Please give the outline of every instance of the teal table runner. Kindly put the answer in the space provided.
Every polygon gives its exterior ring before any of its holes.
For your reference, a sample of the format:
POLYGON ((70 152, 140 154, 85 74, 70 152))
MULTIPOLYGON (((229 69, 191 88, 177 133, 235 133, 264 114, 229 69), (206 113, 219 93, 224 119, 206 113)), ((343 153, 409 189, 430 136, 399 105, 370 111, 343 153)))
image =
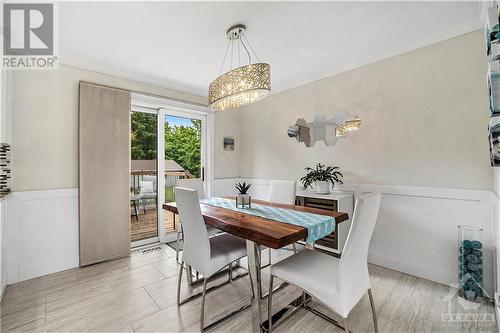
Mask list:
POLYGON ((317 240, 322 238, 334 232, 336 223, 334 217, 298 211, 256 204, 252 203, 252 207, 243 209, 235 207, 235 200, 216 197, 201 199, 200 202, 201 203, 243 213, 299 226, 307 228, 307 243, 311 244, 317 240))

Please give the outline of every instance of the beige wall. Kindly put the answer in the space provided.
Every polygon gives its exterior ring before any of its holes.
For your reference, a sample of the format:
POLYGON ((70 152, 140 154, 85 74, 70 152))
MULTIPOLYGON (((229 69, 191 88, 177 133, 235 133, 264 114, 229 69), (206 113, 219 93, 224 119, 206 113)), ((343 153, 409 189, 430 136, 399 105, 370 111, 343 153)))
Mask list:
POLYGON ((216 179, 240 177, 240 159, 241 147, 240 132, 239 115, 236 109, 232 111, 218 112, 215 113, 215 154, 214 158, 215 170, 214 175, 216 179), (230 137, 235 139, 235 151, 224 151, 223 146, 223 141, 224 137, 230 137))
POLYGON ((78 82, 81 80, 126 89, 150 93, 178 99, 200 103, 206 103, 206 98, 173 91, 87 70, 77 68, 64 65, 60 65, 59 71, 16 71, 12 73, 10 90, 12 110, 11 114, 12 120, 11 136, 13 151, 12 159, 13 167, 12 189, 16 191, 69 188, 78 187, 78 82))
POLYGON ((351 183, 441 187, 491 190, 493 186, 492 169, 489 165, 489 155, 487 135, 488 115, 486 76, 487 68, 482 31, 476 31, 410 52, 273 95, 261 101, 238 110, 241 127, 240 139, 242 143, 240 173, 242 177, 256 178, 299 179, 304 173, 304 168, 319 162, 340 166, 345 173, 345 180, 351 183), (308 148, 287 137, 286 129, 302 116, 310 122, 318 112, 330 117, 337 111, 344 111, 361 117, 363 124, 360 130, 339 141, 335 147, 326 147, 321 141, 313 148, 308 148))

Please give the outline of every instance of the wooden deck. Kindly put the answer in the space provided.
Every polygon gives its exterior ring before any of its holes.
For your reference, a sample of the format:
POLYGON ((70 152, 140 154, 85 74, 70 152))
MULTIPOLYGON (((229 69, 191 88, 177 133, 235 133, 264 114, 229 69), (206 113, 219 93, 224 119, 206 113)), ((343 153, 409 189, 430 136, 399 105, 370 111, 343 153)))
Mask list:
MULTIPOLYGON (((130 216, 131 236, 131 240, 132 242, 149 238, 157 236, 157 212, 155 208, 147 208, 145 214, 141 204, 141 208, 138 207, 138 221, 135 216, 130 216)), ((164 212, 165 224, 165 229, 164 231, 166 234, 174 232, 179 225, 176 218, 175 230, 173 223, 173 214, 170 212, 164 212)))

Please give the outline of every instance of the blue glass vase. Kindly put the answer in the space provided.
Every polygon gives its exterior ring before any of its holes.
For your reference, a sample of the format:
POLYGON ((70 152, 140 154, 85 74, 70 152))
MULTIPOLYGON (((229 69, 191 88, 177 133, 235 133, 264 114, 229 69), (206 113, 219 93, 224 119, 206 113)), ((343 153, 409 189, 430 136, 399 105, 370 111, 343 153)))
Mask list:
POLYGON ((458 228, 458 239, 459 243, 458 250, 458 292, 461 297, 473 302, 482 302, 484 294, 483 287, 483 255, 482 228, 473 226, 459 225, 458 228))

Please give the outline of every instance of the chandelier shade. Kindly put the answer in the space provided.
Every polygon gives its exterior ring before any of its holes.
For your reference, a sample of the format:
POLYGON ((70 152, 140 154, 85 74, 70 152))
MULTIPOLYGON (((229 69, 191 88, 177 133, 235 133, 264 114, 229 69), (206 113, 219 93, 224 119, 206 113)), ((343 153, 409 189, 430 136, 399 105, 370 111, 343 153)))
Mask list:
POLYGON ((257 101, 269 95, 271 89, 270 78, 270 65, 265 63, 255 63, 248 65, 239 67, 225 73, 214 80, 209 87, 209 104, 212 109, 220 111, 238 107, 257 101))
POLYGON ((228 52, 230 49, 230 67, 228 71, 218 77, 210 83, 208 97, 210 109, 217 111, 221 111, 235 108, 255 102, 269 95, 271 90, 271 71, 269 63, 262 63, 245 36, 246 27, 240 23, 229 28, 226 32, 226 37, 228 41, 226 52, 221 68, 220 73, 222 73, 228 52), (241 65, 240 49, 244 50, 248 58, 248 65, 241 65), (249 48, 253 53, 259 62, 252 63, 252 58, 249 48), (238 67, 233 68, 233 64, 237 61, 238 67), (236 44, 237 55, 234 55, 235 44, 236 44))

